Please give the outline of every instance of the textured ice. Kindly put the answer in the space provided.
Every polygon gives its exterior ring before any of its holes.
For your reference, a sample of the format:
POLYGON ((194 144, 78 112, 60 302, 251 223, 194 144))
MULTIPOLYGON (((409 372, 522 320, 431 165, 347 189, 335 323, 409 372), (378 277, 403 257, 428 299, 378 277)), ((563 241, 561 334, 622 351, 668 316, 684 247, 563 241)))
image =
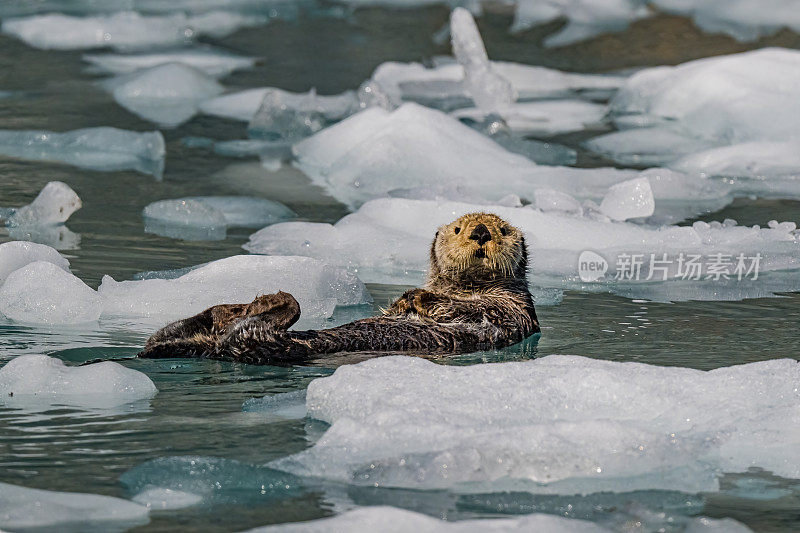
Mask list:
POLYGON ((114 74, 129 74, 141 69, 154 67, 166 63, 180 63, 197 69, 210 76, 217 77, 226 76, 236 70, 251 68, 255 63, 255 58, 246 57, 208 47, 196 47, 187 49, 178 49, 171 51, 137 54, 84 54, 83 59, 96 67, 103 72, 114 74))
POLYGON ((648 217, 654 213, 655 204, 651 187, 647 178, 642 177, 612 185, 599 206, 600 211, 611 219, 620 221, 640 217, 648 217))
POLYGON ((268 20, 265 16, 219 11, 213 11, 197 15, 178 13, 161 16, 145 16, 133 11, 125 11, 117 13, 83 17, 78 17, 54 13, 21 18, 4 19, 2 23, 2 32, 17 37, 35 48, 63 50, 110 47, 120 50, 131 50, 182 45, 203 34, 215 37, 223 37, 242 27, 262 24, 268 20))
POLYGON ((271 139, 278 139, 293 142, 313 134, 330 124, 348 116, 358 109, 358 102, 355 93, 351 91, 332 96, 319 96, 314 89, 306 93, 292 93, 279 89, 271 88, 266 90, 259 106, 248 125, 249 137, 271 139))
POLYGON ((39 261, 52 263, 66 272, 69 272, 69 261, 58 253, 57 251, 49 246, 32 242, 20 241, 13 241, 0 244, 0 285, 1 287, 9 274, 31 263, 39 261))
POLYGON ((468 95, 479 109, 491 111, 503 106, 507 106, 513 103, 517 96, 511 83, 495 71, 489 60, 482 40, 474 20, 469 11, 463 8, 457 7, 452 12, 450 18, 450 29, 453 54, 464 70, 463 84, 468 95))
POLYGON ((11 531, 32 530, 85 531, 88 522, 102 527, 104 531, 123 531, 132 527, 149 523, 148 508, 123 499, 108 496, 79 493, 57 492, 23 487, 6 483, 0 483, 0 528, 11 531))
POLYGON ((591 139, 585 143, 587 147, 594 152, 607 157, 623 165, 665 165, 686 154, 690 154, 707 147, 714 146, 713 142, 690 137, 675 131, 667 126, 636 129, 628 129, 602 135, 591 139))
POLYGON ((332 425, 312 448, 269 465, 292 473, 369 486, 435 489, 444 488, 462 492, 521 490, 542 493, 579 493, 660 489, 690 492, 718 490, 718 477, 725 472, 741 472, 757 466, 789 479, 800 477, 798 387, 800 363, 786 358, 707 371, 604 361, 575 356, 554 355, 532 361, 462 367, 438 365, 419 358, 387 357, 341 367, 331 376, 313 381, 306 392, 309 415, 332 425))
POLYGON ((651 14, 643 0, 517 0, 515 18, 512 31, 519 31, 564 17, 568 21, 565 27, 544 39, 544 45, 551 47, 568 45, 604 33, 625 30, 632 21, 647 17, 651 14))
POLYGON ((63 182, 55 181, 46 184, 31 204, 14 209, 5 220, 8 226, 44 226, 61 224, 67 221, 71 214, 82 207, 82 203, 76 192, 63 182))
POLYGON ((53 161, 60 162, 83 168, 102 171, 133 170, 154 175, 158 180, 162 177, 165 155, 165 145, 163 137, 160 132, 136 132, 108 127, 96 127, 76 130, 60 133, 46 131, 24 130, 0 130, 0 154, 23 159, 53 161))
POLYGON ((144 119, 166 127, 173 127, 187 121, 197 112, 199 104, 222 93, 224 89, 217 81, 200 70, 182 63, 173 62, 158 65, 104 82, 105 87, 109 90, 120 105, 144 119))
POLYGON ((800 176, 800 141, 788 142, 759 142, 741 143, 697 152, 670 163, 670 167, 683 172, 711 177, 726 177, 773 180, 784 179, 797 180, 800 176))
POLYGON ((599 533, 612 531, 594 523, 545 514, 535 514, 519 517, 447 521, 410 511, 387 506, 371 506, 352 510, 337 516, 305 522, 267 526, 248 530, 248 533, 271 533, 275 532, 300 533, 342 533, 376 531, 387 533, 437 533, 471 533, 523 531, 549 533, 599 533))
POLYGON ((662 227, 610 221, 591 206, 581 215, 552 211, 543 212, 530 206, 522 207, 400 199, 376 199, 365 204, 356 212, 343 218, 334 225, 318 223, 290 222, 269 226, 252 235, 244 248, 255 253, 304 255, 324 260, 330 264, 353 269, 363 281, 381 283, 419 283, 427 266, 430 241, 437 228, 466 213, 480 211, 496 213, 524 231, 530 254, 530 281, 539 286, 613 291, 634 298, 640 293, 651 299, 669 300, 694 299, 726 300, 769 295, 769 289, 785 291, 796 290, 800 283, 796 273, 800 266, 800 243, 795 224, 771 222, 767 228, 737 226, 735 221, 709 224, 702 222, 686 227, 666 226, 662 227), (678 274, 676 261, 672 262, 665 281, 659 276, 647 282, 650 253, 658 257, 669 252, 674 260, 677 253, 709 255, 717 253, 752 256, 761 252, 760 277, 754 281, 731 279, 727 284, 704 280, 687 286, 678 274), (587 249, 600 254, 612 265, 608 276, 614 278, 614 258, 623 253, 644 255, 640 283, 607 278, 603 283, 586 284, 577 279, 579 254, 587 249), (770 275, 786 277, 777 279, 778 287, 770 285, 770 275), (674 292, 676 287, 688 287, 686 292, 674 292))
MULTIPOLYGON (((529 135, 546 136, 583 130, 601 123, 607 111, 606 106, 581 100, 546 100, 514 103, 509 105, 501 105, 494 108, 494 112, 502 118, 513 132, 529 135)), ((487 115, 481 110, 476 108, 463 108, 452 113, 459 118, 469 118, 475 120, 483 120, 487 115)))
POLYGON ((50 402, 67 405, 80 405, 91 406, 99 403, 104 406, 118 405, 151 398, 157 394, 157 388, 146 374, 111 361, 107 361, 81 366, 67 367, 62 360, 44 355, 24 355, 13 358, 0 369, 0 394, 9 401, 33 401, 50 402))
POLYGON ((65 270, 63 266, 45 261, 34 261, 9 274, 0 289, 0 313, 13 320, 23 322, 49 324, 69 324, 96 321, 102 312, 102 302, 97 293, 78 278, 65 270))
POLYGON ((329 266, 320 261, 304 257, 274 257, 239 255, 215 261, 199 267, 175 279, 153 279, 117 282, 109 276, 104 277, 98 291, 104 301, 104 314, 118 316, 151 317, 161 320, 175 319, 195 314, 213 305, 224 303, 251 302, 257 295, 272 293, 282 290, 295 296, 300 304, 303 318, 326 318, 331 316, 335 307, 361 304, 371 301, 364 284, 355 276, 341 269, 329 266))

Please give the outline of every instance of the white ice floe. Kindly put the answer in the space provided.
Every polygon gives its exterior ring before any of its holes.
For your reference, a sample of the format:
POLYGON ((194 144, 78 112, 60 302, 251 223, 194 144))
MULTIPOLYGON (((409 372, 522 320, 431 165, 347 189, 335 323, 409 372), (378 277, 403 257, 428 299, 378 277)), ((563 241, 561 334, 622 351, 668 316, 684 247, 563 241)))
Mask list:
POLYGON ((554 34, 548 36, 544 41, 545 45, 551 47, 567 45, 593 37, 602 33, 622 31, 632 22, 649 16, 650 12, 644 0, 517 0, 514 23, 511 31, 519 31, 561 18, 567 18, 566 26, 554 34))
POLYGON ((57 403, 67 405, 93 406, 99 404, 105 406, 118 405, 151 398, 157 394, 156 387, 147 375, 139 371, 127 368, 115 362, 107 361, 81 366, 66 366, 62 360, 44 355, 22 355, 12 359, 0 369, 0 393, 6 402, 32 401, 57 403))
POLYGON ((602 135, 591 139, 584 144, 592 151, 607 157, 623 165, 634 165, 639 166, 650 165, 655 166, 668 164, 677 158, 713 146, 714 142, 693 138, 677 132, 668 126, 643 128, 627 129, 602 135))
MULTIPOLYGON (((598 126, 602 123, 607 111, 606 106, 577 99, 571 100, 546 100, 514 103, 495 107, 492 111, 503 119, 511 130, 517 133, 528 135, 547 136, 583 130, 598 126)), ((485 111, 477 108, 462 108, 451 113, 458 118, 467 118, 475 120, 485 119, 487 115, 485 111)))
MULTIPOLYGON (((285 109, 299 111, 306 110, 321 114, 327 122, 333 122, 340 120, 358 109, 358 103, 354 91, 347 91, 341 94, 328 96, 317 95, 315 89, 305 93, 294 93, 271 87, 263 87, 246 90, 217 97, 204 102, 200 106, 200 110, 206 114, 223 117, 246 122, 252 121, 268 96, 268 105, 285 106, 285 109)), ((253 125, 257 132, 258 122, 253 125)))
POLYGON ((247 128, 249 136, 256 138, 279 139, 293 142, 309 136, 330 124, 346 117, 359 109, 356 93, 349 91, 333 96, 318 96, 314 88, 307 93, 293 93, 269 87, 265 92, 257 110, 250 121, 247 128))
POLYGON ((29 45, 37 48, 62 50, 110 47, 120 50, 131 50, 162 47, 172 47, 190 42, 200 35, 223 37, 242 27, 262 24, 269 20, 267 16, 223 11, 213 11, 197 15, 178 13, 160 16, 145 16, 133 11, 126 11, 116 13, 82 17, 53 13, 22 18, 5 19, 2 23, 2 32, 17 37, 29 45))
POLYGON ((49 246, 32 242, 20 241, 12 241, 0 244, 0 285, 1 287, 9 274, 31 263, 39 261, 52 263, 66 272, 69 272, 69 261, 58 253, 55 249, 49 246))
POLYGON ((187 49, 178 49, 171 51, 136 54, 87 54, 82 58, 103 72, 113 74, 129 74, 141 69, 154 67, 166 63, 180 63, 198 69, 206 74, 217 78, 226 76, 236 70, 252 68, 255 63, 255 58, 242 56, 209 47, 194 47, 187 49))
MULTIPOLYGON (((592 205, 582 206, 583 215, 553 209, 544 212, 530 206, 522 207, 399 199, 375 199, 334 224, 288 222, 269 226, 252 235, 245 248, 254 253, 304 255, 324 260, 330 264, 352 269, 365 282, 419 284, 428 263, 428 249, 436 229, 465 213, 483 211, 496 213, 524 231, 530 255, 530 281, 538 286, 572 288, 591 291, 610 291, 634 297, 639 293, 650 299, 667 300, 698 299, 725 300, 769 295, 771 291, 795 291, 800 284, 796 271, 800 268, 800 240, 793 222, 771 222, 766 228, 737 226, 735 221, 709 224, 698 222, 688 227, 666 226, 662 227, 610 221, 592 205), (759 279, 738 279, 734 272, 730 280, 705 280, 706 270, 702 271, 703 279, 688 287, 678 268, 677 258, 679 253, 700 255, 708 259, 719 253, 728 255, 735 265, 740 254, 752 258, 761 253, 759 279), (579 255, 587 249, 601 254, 611 267, 602 283, 583 284, 578 277, 579 255), (616 278, 615 263, 624 254, 640 254, 643 263, 639 280, 616 278), (665 252, 673 259, 665 275, 656 270, 650 277, 649 263, 651 254, 660 259, 665 252)), ((571 203, 561 199, 555 203, 571 203)))
POLYGON ((162 64, 106 81, 102 84, 113 94, 115 100, 123 107, 144 119, 166 127, 174 127, 188 121, 198 110, 199 104, 222 93, 224 89, 216 80, 196 68, 180 63, 173 62, 162 64))
POLYGON ((152 279, 118 282, 105 275, 98 290, 104 304, 104 314, 114 316, 153 318, 160 321, 194 315, 213 305, 225 303, 249 303, 258 295, 284 291, 294 295, 300 304, 303 318, 317 319, 330 317, 335 307, 369 303, 370 298, 363 283, 353 274, 307 257, 272 257, 241 255, 218 260, 199 267, 175 279, 152 279))
POLYGON ((333 517, 303 522, 268 526, 251 529, 246 533, 272 533, 276 532, 297 533, 341 533, 377 531, 384 533, 472 533, 526 531, 533 533, 607 533, 611 531, 594 523, 547 514, 535 514, 518 517, 448 521, 414 512, 387 506, 372 506, 352 510, 333 517))
POLYGON ((785 142, 756 142, 742 143, 696 152, 670 163, 670 167, 683 172, 711 177, 726 177, 756 179, 775 181, 784 179, 795 180, 800 179, 800 140, 785 142))
POLYGON ((71 214, 82 207, 82 203, 76 192, 63 182, 55 181, 46 184, 32 203, 12 210, 10 214, 5 218, 6 226, 45 226, 61 224, 67 221, 71 214))
POLYGON ((61 133, 47 131, 27 130, 0 130, 0 155, 23 159, 61 162, 82 168, 104 171, 134 170, 147 174, 151 174, 160 180, 163 172, 165 156, 165 145, 163 137, 160 132, 136 132, 108 127, 98 127, 75 130, 61 133))
POLYGON ((45 261, 34 261, 8 275, 0 290, 0 312, 8 318, 20 322, 51 324, 70 324, 96 321, 102 312, 102 300, 95 291, 60 265, 45 261))
POLYGON ((60 492, 28 488, 0 482, 0 528, 11 531, 53 529, 61 531, 85 531, 88 523, 108 531, 122 531, 138 525, 143 525, 149 522, 148 509, 144 506, 122 499, 108 496, 80 493, 60 492))
POLYGON ((600 211, 611 219, 619 221, 640 217, 648 217, 654 213, 655 203, 650 183, 647 178, 641 177, 611 186, 608 193, 604 197, 599 207, 600 211))
POLYGON ((800 408, 800 362, 782 359, 716 369, 709 371, 597 360, 576 356, 554 355, 532 361, 461 367, 440 365, 413 357, 387 357, 341 367, 331 376, 313 381, 306 392, 309 415, 332 425, 312 448, 269 464, 290 473, 367 486, 454 490, 460 492, 523 490, 537 493, 584 494, 596 492, 658 489, 688 492, 717 491, 720 475, 760 467, 786 478, 800 477, 800 408))

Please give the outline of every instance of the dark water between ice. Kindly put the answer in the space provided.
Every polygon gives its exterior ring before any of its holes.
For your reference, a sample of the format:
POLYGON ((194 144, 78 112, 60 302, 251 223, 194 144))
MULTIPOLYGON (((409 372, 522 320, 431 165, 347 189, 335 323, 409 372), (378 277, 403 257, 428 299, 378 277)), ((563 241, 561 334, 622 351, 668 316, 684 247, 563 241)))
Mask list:
MULTIPOLYGON (((306 420, 274 421, 256 413, 242 413, 242 403, 249 398, 303 389, 311 379, 331 373, 326 367, 272 368, 203 361, 121 361, 149 375, 160 391, 153 400, 114 411, 76 412, 74 408, 52 408, 42 413, 0 406, 0 481, 31 487, 131 497, 119 476, 153 458, 188 455, 225 458, 256 466, 303 449, 325 426, 306 420)), ((85 205, 66 225, 81 240, 77 249, 64 251, 76 275, 95 288, 106 273, 121 281, 143 271, 185 267, 239 253, 250 230, 233 230, 223 242, 185 242, 143 233, 141 209, 154 200, 191 195, 249 194, 284 202, 306 220, 334 222, 348 210, 316 188, 297 170, 266 171, 256 159, 231 159, 181 144, 182 137, 245 138, 245 125, 201 115, 184 126, 163 132, 167 140, 167 163, 163 182, 132 172, 94 172, 56 164, 25 162, 0 157, 0 206, 27 204, 48 180, 65 181, 79 193, 85 205)), ((704 369, 800 354, 800 295, 736 302, 641 303, 610 295, 567 292, 561 304, 538 309, 543 328, 542 339, 495 353, 477 354, 442 360, 445 365, 523 359, 558 353, 704 369)), ((781 498, 763 501, 722 494, 706 496, 652 493, 606 496, 604 501, 523 494, 460 496, 447 493, 311 485, 285 494, 264 494, 258 489, 269 474, 252 466, 242 486, 223 499, 195 508, 153 513, 145 530, 235 530, 273 523, 310 519, 331 514, 338 501, 361 505, 385 503, 448 518, 484 517, 540 511, 596 519, 634 501, 670 513, 733 517, 760 531, 791 531, 800 528, 800 492, 789 487, 781 498)), ((318 18, 242 30, 216 44, 235 52, 263 58, 255 69, 236 73, 221 81, 230 89, 270 85, 303 92, 314 86, 324 95, 357 87, 382 60, 417 60, 448 52, 447 46, 434 44, 430 37, 446 22, 446 9, 393 12, 366 8, 348 20, 318 18)), ((154 127, 125 111, 94 84, 96 77, 85 72, 80 52, 36 52, 9 37, 0 36, 0 89, 20 92, 0 102, 0 128, 64 130, 105 125, 144 131, 154 127)), ((509 17, 495 12, 479 21, 491 57, 591 72, 673 62, 745 48, 726 37, 702 35, 683 19, 660 17, 635 24, 629 31, 553 51, 544 51, 538 43, 546 29, 536 29, 515 37, 508 35, 509 17)), ((147 332, 133 331, 123 323, 103 324, 94 330, 33 327, 0 322, 0 364, 21 353, 47 353, 73 363, 135 354, 147 332)), ((704 220, 735 218, 743 224, 764 224, 769 220, 800 220, 800 202, 744 200, 704 220)), ((377 307, 403 291, 405 287, 370 285, 377 307)), ((761 43, 800 47, 799 36, 785 32, 761 43)), ((776 486, 793 484, 754 472, 776 486)), ((577 147, 579 135, 559 140, 577 147)), ((583 153, 584 165, 600 164, 583 153)), ((0 228, 0 242, 9 239, 0 228)))

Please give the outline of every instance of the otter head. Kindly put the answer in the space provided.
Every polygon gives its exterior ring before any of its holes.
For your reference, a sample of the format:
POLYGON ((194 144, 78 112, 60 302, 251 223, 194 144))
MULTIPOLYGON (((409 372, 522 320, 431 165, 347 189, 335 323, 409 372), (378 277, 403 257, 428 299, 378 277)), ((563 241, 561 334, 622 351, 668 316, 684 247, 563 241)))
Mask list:
POLYGON ((430 282, 443 279, 466 284, 496 284, 505 282, 524 281, 527 270, 527 252, 523 233, 518 229, 494 214, 482 213, 470 213, 438 229, 431 248, 431 261, 430 282))

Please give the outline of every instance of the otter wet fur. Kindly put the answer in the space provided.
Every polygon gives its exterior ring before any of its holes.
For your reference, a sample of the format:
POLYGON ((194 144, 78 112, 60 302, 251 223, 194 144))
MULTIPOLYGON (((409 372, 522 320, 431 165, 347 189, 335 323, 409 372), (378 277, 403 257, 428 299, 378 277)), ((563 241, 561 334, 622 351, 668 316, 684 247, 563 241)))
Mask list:
POLYGON ((139 357, 152 358, 199 357, 255 364, 288 364, 310 362, 320 355, 347 352, 406 352, 420 354, 460 353, 505 347, 519 342, 540 331, 533 301, 527 285, 527 250, 522 232, 493 214, 475 213, 465 215, 438 230, 431 246, 429 275, 425 287, 407 291, 380 315, 324 330, 288 331, 300 316, 300 307, 293 296, 284 292, 260 296, 250 303, 217 305, 193 317, 169 324, 150 337, 139 357))

